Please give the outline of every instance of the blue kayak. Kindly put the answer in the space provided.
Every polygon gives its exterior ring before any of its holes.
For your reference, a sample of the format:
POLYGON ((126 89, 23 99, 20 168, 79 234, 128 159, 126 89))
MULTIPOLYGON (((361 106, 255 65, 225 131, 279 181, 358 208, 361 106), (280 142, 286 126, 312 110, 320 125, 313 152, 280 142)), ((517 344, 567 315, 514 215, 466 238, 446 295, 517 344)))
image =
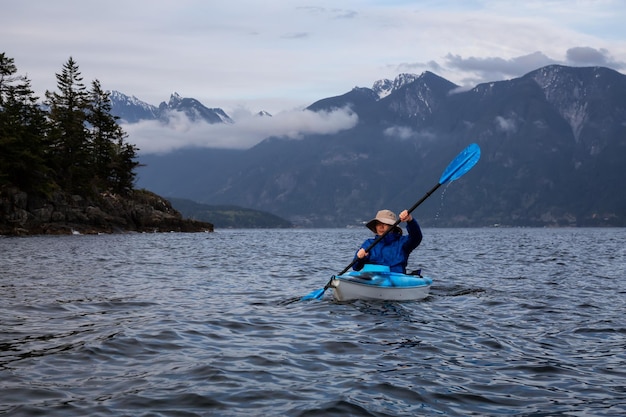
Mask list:
POLYGON ((397 300, 420 300, 427 297, 433 280, 427 277, 391 272, 387 266, 366 264, 361 271, 353 271, 333 277, 330 287, 333 291, 334 298, 339 301, 348 301, 358 299, 397 300))

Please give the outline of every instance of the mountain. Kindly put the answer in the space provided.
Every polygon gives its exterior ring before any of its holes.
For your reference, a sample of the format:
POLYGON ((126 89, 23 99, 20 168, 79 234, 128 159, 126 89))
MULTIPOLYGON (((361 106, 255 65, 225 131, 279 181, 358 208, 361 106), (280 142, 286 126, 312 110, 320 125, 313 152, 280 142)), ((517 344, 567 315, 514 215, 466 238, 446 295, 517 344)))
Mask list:
POLYGON ((166 122, 169 119, 168 114, 173 111, 184 113, 190 121, 196 121, 203 120, 209 123, 233 123, 232 119, 220 108, 208 108, 201 104, 198 100, 191 98, 184 98, 176 93, 172 94, 168 103, 162 102, 159 106, 159 117, 166 122))
POLYGON ((401 74, 394 80, 376 81, 372 88, 358 87, 342 95, 322 99, 307 107, 313 111, 327 111, 348 106, 359 116, 356 127, 330 135, 308 135, 299 140, 271 137, 248 150, 184 149, 163 155, 142 155, 139 185, 161 194, 214 205, 236 205, 273 213, 301 226, 330 227, 362 224, 381 207, 399 211, 410 206, 436 183, 444 168, 469 143, 476 142, 483 148, 481 161, 462 178, 445 187, 422 204, 414 214, 423 226, 595 226, 626 226, 626 196, 622 185, 623 164, 626 159, 626 75, 601 66, 582 68, 554 65, 541 68, 515 79, 480 84, 468 91, 428 71, 420 75, 401 74))
POLYGON ((404 85, 409 84, 420 78, 414 74, 408 74, 404 73, 399 75, 393 80, 385 79, 376 81, 371 89, 377 94, 378 98, 383 98, 387 96, 404 85))
POLYGON ((192 98, 183 98, 177 93, 172 94, 168 102, 161 102, 158 107, 151 105, 140 100, 133 96, 131 97, 117 91, 111 91, 110 96, 112 107, 111 113, 115 116, 119 117, 124 123, 135 123, 142 120, 159 120, 166 123, 170 120, 172 112, 180 112, 185 114, 190 121, 204 121, 211 124, 216 123, 233 123, 233 121, 221 108, 209 108, 205 106, 197 100, 192 98))
POLYGON ((125 122, 130 123, 135 123, 141 120, 153 120, 159 118, 159 109, 156 107, 144 102, 133 96, 128 96, 117 91, 109 91, 113 115, 119 117, 125 122))

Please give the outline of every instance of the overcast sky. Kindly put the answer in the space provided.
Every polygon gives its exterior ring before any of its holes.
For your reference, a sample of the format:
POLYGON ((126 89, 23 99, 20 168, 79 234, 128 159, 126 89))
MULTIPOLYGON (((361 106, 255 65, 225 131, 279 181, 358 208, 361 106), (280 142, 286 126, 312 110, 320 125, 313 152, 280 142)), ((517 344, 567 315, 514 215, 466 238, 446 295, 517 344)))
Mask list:
POLYGON ((56 90, 56 75, 71 55, 78 64, 86 85, 97 78, 106 90, 116 90, 154 105, 167 100, 173 92, 200 100, 206 107, 220 107, 238 122, 229 129, 179 123, 164 135, 161 147, 154 138, 155 126, 145 125, 129 128, 130 140, 146 151, 167 150, 187 142, 199 145, 246 148, 269 134, 297 137, 318 127, 329 133, 354 125, 355 119, 348 114, 313 116, 299 110, 318 100, 346 93, 354 87, 371 87, 376 80, 395 77, 399 74, 431 71, 461 86, 471 87, 481 82, 514 78, 551 63, 579 66, 605 66, 626 73, 626 2, 622 0, 433 0, 427 1, 379 0, 229 0, 123 0, 91 1, 69 0, 4 0, 0 9, 0 50, 14 59, 20 75, 27 75, 39 97, 47 90, 56 90), (245 116, 264 109, 276 117, 257 127, 245 116))

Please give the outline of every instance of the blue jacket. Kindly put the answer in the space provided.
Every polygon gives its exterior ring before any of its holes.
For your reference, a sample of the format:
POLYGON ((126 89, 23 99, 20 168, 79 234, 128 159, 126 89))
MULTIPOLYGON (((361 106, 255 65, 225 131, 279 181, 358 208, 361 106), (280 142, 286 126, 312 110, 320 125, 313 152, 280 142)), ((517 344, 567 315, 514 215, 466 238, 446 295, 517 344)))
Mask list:
MULTIPOLYGON (((361 270, 365 264, 372 264, 385 265, 389 266, 392 272, 406 273, 406 267, 410 253, 422 242, 422 233, 417 221, 414 219, 407 223, 407 227, 408 237, 394 232, 390 232, 370 250, 368 256, 355 262, 353 269, 357 271, 361 270)), ((376 237, 365 240, 361 247, 366 249, 375 241, 376 237)), ((355 260, 357 259, 355 254, 355 260)))

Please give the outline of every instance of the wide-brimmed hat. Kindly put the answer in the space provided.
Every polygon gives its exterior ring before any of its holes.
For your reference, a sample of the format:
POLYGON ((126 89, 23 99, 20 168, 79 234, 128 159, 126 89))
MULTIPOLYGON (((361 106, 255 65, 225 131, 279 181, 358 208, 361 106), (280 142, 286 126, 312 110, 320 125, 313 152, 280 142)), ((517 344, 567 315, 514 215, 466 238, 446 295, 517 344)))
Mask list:
MULTIPOLYGON (((389 210, 381 210, 377 212, 377 213, 375 218, 369 221, 365 226, 376 233, 376 225, 378 222, 392 226, 396 223, 397 219, 396 214, 389 210)), ((393 231, 397 233, 402 233, 402 229, 401 230, 397 225, 393 231)))

